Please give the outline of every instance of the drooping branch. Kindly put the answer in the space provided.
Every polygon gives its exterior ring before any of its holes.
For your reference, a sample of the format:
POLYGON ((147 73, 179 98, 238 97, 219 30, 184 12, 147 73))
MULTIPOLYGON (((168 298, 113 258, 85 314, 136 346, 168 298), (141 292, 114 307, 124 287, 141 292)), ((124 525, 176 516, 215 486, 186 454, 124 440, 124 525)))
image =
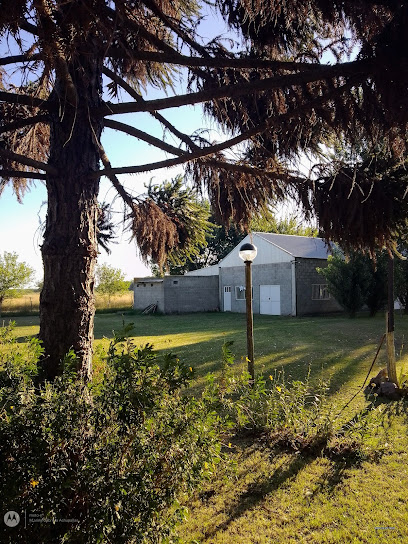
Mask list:
POLYGON ((180 156, 184 154, 183 151, 159 139, 154 137, 147 133, 129 125, 112 120, 106 119, 104 123, 105 127, 111 128, 115 130, 118 130, 132 136, 144 141, 158 148, 175 155, 180 156))
MULTIPOLYGON (((135 200, 124 188, 116 176, 112 171, 112 173, 106 174, 109 179, 119 195, 120 195, 124 202, 128 205, 131 210, 133 210, 135 205, 135 200)), ((110 161, 100 141, 95 141, 98 148, 100 157, 103 164, 106 170, 112 170, 110 161)), ((95 173, 97 174, 101 172, 100 171, 95 173)))
POLYGON ((58 174, 58 170, 50 165, 13 152, 5 149, 0 149, 0 157, 4 157, 11 160, 25 165, 37 169, 42 170, 54 176, 58 174))
POLYGON ((239 85, 227 85, 207 90, 161 99, 146 101, 142 104, 132 102, 117 104, 108 103, 94 112, 95 115, 101 116, 146 111, 154 111, 189 105, 225 98, 236 98, 247 94, 274 89, 303 85, 314 82, 331 79, 337 77, 346 77, 364 75, 372 66, 372 61, 363 60, 329 66, 321 66, 319 70, 310 72, 286 75, 262 79, 239 85))

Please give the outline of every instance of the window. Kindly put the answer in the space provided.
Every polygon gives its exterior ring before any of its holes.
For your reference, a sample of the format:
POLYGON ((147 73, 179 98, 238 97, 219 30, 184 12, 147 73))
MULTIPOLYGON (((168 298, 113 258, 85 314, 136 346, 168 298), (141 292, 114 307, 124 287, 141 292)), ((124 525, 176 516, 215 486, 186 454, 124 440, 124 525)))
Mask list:
POLYGON ((245 286, 235 286, 235 299, 238 300, 245 300, 246 296, 246 290, 245 286))
POLYGON ((178 285, 179 281, 178 283, 178 280, 173 280, 173 285, 178 285))
POLYGON ((330 293, 329 293, 327 284, 316 284, 312 285, 312 300, 328 300, 331 298, 330 293))

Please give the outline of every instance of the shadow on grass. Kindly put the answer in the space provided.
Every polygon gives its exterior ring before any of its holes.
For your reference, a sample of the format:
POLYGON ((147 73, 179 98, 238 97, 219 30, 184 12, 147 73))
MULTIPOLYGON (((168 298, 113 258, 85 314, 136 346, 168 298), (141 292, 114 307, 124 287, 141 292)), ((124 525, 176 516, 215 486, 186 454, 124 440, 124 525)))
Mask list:
POLYGON ((225 531, 236 520, 245 515, 253 509, 264 500, 266 496, 277 490, 289 480, 294 479, 300 471, 304 469, 313 459, 301 457, 296 455, 292 457, 288 465, 278 467, 272 475, 267 480, 259 478, 252 483, 245 492, 242 493, 234 503, 226 512, 228 519, 215 527, 208 530, 205 534, 205 538, 211 538, 221 531, 225 531))
MULTIPOLYGON (((207 540, 214 537, 217 533, 227 531, 230 525, 243 516, 247 516, 271 494, 278 491, 283 486, 287 486, 289 482, 294 481, 301 472, 321 457, 319 453, 306 455, 300 454, 292 454, 288 463, 284 463, 276 469, 267 479, 260 477, 253 482, 248 487, 234 502, 231 506, 226 508, 227 519, 218 525, 207 530, 204 535, 207 540)), ((317 497, 321 493, 333 493, 335 489, 347 476, 347 470, 358 467, 361 463, 360 459, 354 457, 344 458, 339 457, 330 460, 330 464, 323 475, 316 483, 315 489, 304 499, 309 502, 317 497)))
POLYGON ((35 338, 39 338, 38 337, 37 333, 32 335, 24 336, 20 336, 15 338, 16 342, 21 344, 26 343, 35 338))

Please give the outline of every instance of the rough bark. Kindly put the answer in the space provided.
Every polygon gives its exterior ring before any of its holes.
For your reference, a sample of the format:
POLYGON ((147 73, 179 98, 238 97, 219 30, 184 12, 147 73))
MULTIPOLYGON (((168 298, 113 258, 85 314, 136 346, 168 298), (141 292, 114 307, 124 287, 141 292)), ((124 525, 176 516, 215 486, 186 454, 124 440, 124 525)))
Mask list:
POLYGON ((69 69, 75 80, 77 96, 76 104, 60 101, 66 94, 64 81, 57 81, 53 99, 59 104, 58 113, 51 113, 50 164, 58 169, 58 175, 47 174, 48 209, 42 254, 44 267, 44 285, 40 299, 40 337, 45 349, 45 355, 42 361, 43 378, 52 379, 62 371, 61 362, 71 347, 77 355, 78 369, 85 379, 89 379, 92 372, 92 353, 94 306, 94 281, 97 251, 96 225, 97 219, 97 199, 99 187, 99 177, 89 178, 90 173, 99 170, 99 153, 97 144, 102 131, 102 123, 91 118, 89 112, 91 108, 101 104, 102 64, 95 55, 85 54, 77 58, 74 65, 69 65, 69 69))

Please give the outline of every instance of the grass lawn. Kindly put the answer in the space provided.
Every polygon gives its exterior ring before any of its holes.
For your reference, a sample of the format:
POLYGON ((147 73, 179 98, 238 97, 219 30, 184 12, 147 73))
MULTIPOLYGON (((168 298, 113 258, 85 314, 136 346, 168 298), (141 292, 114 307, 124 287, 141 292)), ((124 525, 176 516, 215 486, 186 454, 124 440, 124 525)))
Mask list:
MULTIPOLYGON (((232 448, 225 448, 232 462, 216 469, 212 480, 187 503, 190 513, 186 521, 180 528, 180 536, 188 543, 197 541, 202 544, 359 543, 408 543, 408 401, 371 404, 361 392, 340 416, 342 424, 356 416, 362 418, 369 407, 366 428, 361 431, 370 450, 379 449, 378 455, 358 463, 347 458, 334 460, 321 456, 272 452, 264 442, 254 437, 231 439, 232 448)), ((373 359, 385 326, 384 316, 371 319, 364 316, 352 320, 341 317, 281 318, 269 316, 255 316, 254 325, 256 370, 267 375, 283 368, 288 379, 304 379, 310 366, 312 380, 317 380, 321 373, 331 377, 330 394, 336 414, 361 386, 373 359)), ((198 394, 205 384, 207 374, 220 372, 221 345, 228 340, 234 341, 233 350, 236 355, 236 372, 243 370, 246 345, 245 315, 214 313, 210 314, 163 316, 124 315, 124 319, 135 323, 135 342, 139 344, 152 343, 158 352, 173 351, 187 364, 195 367, 197 375, 192 387, 193 394, 198 394)), ((123 316, 117 314, 100 314, 95 317, 95 346, 107 346, 113 329, 118 330, 122 325, 123 316)), ((408 373, 408 359, 404 345, 408 330, 408 318, 396 317, 396 350, 399 358, 398 367, 408 373)), ((38 332, 38 317, 15 317, 17 334, 21 340, 38 332)), ((383 346, 372 374, 385 366, 385 350, 383 346)), ((96 373, 101 368, 98 356, 95 361, 96 373)))

